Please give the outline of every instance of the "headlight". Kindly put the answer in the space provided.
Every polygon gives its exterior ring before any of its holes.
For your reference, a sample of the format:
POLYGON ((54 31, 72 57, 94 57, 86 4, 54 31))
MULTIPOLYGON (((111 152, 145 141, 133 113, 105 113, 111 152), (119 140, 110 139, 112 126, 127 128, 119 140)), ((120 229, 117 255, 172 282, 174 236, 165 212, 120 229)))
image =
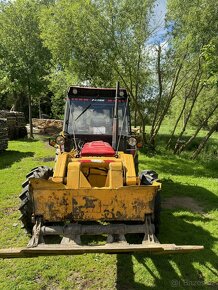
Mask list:
POLYGON ((122 98, 124 96, 124 92, 122 91, 120 91, 119 94, 122 98))
POLYGON ((136 146, 137 142, 136 138, 132 137, 131 136, 128 140, 128 144, 131 146, 136 146))
POLYGON ((65 138, 63 136, 59 135, 60 136, 57 136, 55 140, 56 144, 61 145, 63 145, 65 142, 65 138))

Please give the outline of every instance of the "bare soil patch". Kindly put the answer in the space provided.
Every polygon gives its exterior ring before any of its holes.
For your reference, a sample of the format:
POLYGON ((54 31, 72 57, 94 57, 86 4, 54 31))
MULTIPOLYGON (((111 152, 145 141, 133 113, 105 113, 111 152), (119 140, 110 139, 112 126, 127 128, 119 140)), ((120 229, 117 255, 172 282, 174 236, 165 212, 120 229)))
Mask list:
POLYGON ((5 208, 4 207, 3 212, 5 215, 9 215, 13 214, 13 213, 18 211, 17 205, 16 207, 11 207, 5 208))
POLYGON ((190 197, 186 197, 175 196, 167 198, 162 202, 162 207, 165 208, 169 209, 176 208, 182 208, 187 209, 193 212, 200 213, 204 213, 203 207, 199 205, 199 203, 194 199, 190 197))

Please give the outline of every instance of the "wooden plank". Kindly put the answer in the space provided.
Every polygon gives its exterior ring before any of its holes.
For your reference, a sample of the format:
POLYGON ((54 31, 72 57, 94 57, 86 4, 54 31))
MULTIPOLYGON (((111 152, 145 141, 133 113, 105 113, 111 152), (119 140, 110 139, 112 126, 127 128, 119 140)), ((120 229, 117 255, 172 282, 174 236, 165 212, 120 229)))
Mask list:
POLYGON ((75 255, 87 253, 116 253, 145 252, 145 251, 149 252, 153 252, 158 254, 166 253, 164 254, 171 253, 183 253, 202 250, 205 248, 202 246, 185 246, 183 245, 179 246, 172 244, 147 243, 141 244, 131 244, 120 242, 122 243, 116 243, 108 244, 100 246, 93 246, 63 245, 59 244, 47 245, 40 245, 34 248, 14 248, 4 249, 0 250, 0 258, 24 258, 42 256, 67 255, 75 255))

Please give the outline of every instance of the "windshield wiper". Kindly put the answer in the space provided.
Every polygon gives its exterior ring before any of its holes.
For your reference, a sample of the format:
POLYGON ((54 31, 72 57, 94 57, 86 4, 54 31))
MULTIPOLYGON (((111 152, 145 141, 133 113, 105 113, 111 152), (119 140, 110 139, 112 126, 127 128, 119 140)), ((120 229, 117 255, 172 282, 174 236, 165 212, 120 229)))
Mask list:
POLYGON ((79 115, 80 116, 76 116, 78 117, 74 120, 76 121, 90 108, 92 104, 91 102, 79 115))

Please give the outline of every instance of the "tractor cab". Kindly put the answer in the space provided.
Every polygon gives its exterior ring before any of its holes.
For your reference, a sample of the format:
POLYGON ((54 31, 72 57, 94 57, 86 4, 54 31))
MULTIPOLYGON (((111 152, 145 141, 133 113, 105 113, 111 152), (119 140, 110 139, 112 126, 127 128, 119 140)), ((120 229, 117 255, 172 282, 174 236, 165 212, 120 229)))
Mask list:
POLYGON ((108 143, 112 146, 114 133, 117 135, 117 141, 114 150, 127 152, 128 150, 133 149, 134 146, 129 145, 129 140, 131 136, 131 130, 129 104, 126 89, 119 89, 116 100, 116 89, 112 88, 96 88, 72 86, 68 92, 68 97, 66 102, 63 132, 65 137, 64 151, 68 152, 76 147, 80 150, 85 143, 95 141, 103 141, 108 143), (117 132, 115 133, 114 131, 115 99, 117 102, 117 119, 119 120, 117 123, 117 132))

